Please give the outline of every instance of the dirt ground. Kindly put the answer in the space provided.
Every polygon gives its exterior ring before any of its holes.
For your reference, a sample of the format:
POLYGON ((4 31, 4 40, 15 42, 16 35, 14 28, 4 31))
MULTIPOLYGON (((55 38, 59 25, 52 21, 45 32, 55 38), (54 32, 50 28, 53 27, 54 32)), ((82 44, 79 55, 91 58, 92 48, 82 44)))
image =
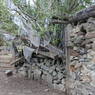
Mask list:
MULTIPOLYGON (((13 76, 9 77, 6 76, 5 73, 6 70, 12 69, 14 68, 10 68, 11 67, 7 65, 9 64, 3 63, 1 61, 0 66, 0 95, 64 95, 63 92, 62 92, 55 90, 54 90, 49 87, 48 86, 46 83, 42 82, 42 83, 36 80, 28 79, 27 79, 19 74, 14 74, 13 76), (7 68, 8 66, 9 68, 7 68)), ((4 56, 4 62, 5 62, 6 58, 4 56)), ((2 58, 3 58, 3 57, 1 57, 0 57, 1 58, 0 60, 3 60, 2 58)))
POLYGON ((38 82, 39 81, 25 79, 24 77, 20 77, 19 75, 15 75, 10 77, 7 77, 4 72, 0 72, 0 95, 63 95, 63 93, 56 90, 50 89, 46 84, 42 83, 42 84, 38 82))

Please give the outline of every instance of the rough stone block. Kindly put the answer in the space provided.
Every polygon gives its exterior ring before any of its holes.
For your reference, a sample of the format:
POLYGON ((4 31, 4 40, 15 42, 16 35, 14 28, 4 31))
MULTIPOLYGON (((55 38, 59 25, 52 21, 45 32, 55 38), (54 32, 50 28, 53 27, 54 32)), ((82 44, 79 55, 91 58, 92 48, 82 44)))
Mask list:
POLYGON ((13 75, 13 74, 12 70, 6 70, 5 73, 8 77, 13 75))
POLYGON ((60 84, 56 85, 58 84, 53 84, 54 88, 55 89, 63 91, 65 91, 65 86, 62 84, 60 84))

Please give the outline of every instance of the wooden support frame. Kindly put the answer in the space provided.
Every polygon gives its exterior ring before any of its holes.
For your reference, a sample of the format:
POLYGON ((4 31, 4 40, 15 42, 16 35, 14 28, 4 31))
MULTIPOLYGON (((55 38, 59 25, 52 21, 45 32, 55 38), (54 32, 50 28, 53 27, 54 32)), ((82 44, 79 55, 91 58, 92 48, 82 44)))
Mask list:
POLYGON ((70 34, 67 28, 67 26, 64 31, 64 39, 65 37, 64 41, 65 45, 64 47, 65 55, 66 69, 66 78, 65 89, 66 87, 65 94, 67 95, 71 95, 71 92, 69 87, 70 85, 70 68, 69 70, 70 62, 70 34))

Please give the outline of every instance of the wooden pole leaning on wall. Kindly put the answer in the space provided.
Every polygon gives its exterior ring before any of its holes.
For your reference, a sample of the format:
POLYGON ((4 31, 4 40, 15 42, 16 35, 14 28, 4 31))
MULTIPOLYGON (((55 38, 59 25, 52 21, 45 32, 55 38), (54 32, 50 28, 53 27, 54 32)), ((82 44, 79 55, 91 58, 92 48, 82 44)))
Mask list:
MULTIPOLYGON (((64 37, 65 41, 64 39, 65 46, 64 51, 65 51, 65 55, 66 69, 66 80, 65 87, 66 89, 65 94, 67 95, 71 95, 70 86, 70 68, 69 70, 70 62, 70 35, 68 27, 66 27, 64 31, 64 35, 65 33, 64 37)), ((67 26, 68 26, 68 25, 67 24, 67 26)))

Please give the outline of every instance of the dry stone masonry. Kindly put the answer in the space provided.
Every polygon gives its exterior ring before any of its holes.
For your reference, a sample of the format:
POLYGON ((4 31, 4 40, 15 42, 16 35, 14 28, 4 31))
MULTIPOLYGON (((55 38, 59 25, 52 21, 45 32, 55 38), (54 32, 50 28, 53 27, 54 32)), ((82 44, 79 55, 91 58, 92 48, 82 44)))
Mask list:
MULTIPOLYGON (((73 50, 78 54, 71 54, 70 59, 71 63, 70 61, 70 87, 72 95, 95 95, 95 62, 95 48, 94 50, 95 42, 95 32, 94 34, 95 28, 95 18, 90 18, 86 21, 88 22, 78 24, 77 26, 73 26, 69 24, 67 27, 69 28, 71 33, 70 32, 71 44, 71 50, 73 50)), ((49 62, 49 60, 45 60, 47 61, 41 62, 38 64, 33 64, 35 65, 31 68, 36 68, 33 72, 34 78, 41 79, 47 81, 48 83, 49 84, 56 89, 58 89, 64 91, 65 91, 65 79, 66 77, 65 64, 60 64, 60 62, 53 62, 57 60, 54 60, 49 62)))
MULTIPOLYGON (((68 24, 66 28, 69 30, 70 36, 70 62, 69 67, 70 73, 70 77, 69 82, 70 80, 70 85, 69 85, 72 95, 95 95, 95 56, 95 18, 89 18, 88 20, 84 22, 80 22, 76 25, 74 25, 68 24)), ((33 47, 27 45, 23 50, 25 52, 23 52, 25 60, 23 60, 23 57, 20 58, 15 62, 11 64, 17 63, 15 65, 15 67, 18 67, 18 64, 24 61, 25 64, 19 70, 19 72, 30 78, 32 78, 36 80, 41 80, 42 82, 44 81, 48 83, 50 87, 52 87, 55 89, 62 90, 60 91, 65 91, 65 87, 66 71, 66 65, 64 59, 62 60, 63 53, 62 50, 59 49, 49 44, 50 45, 45 46, 43 50, 42 50, 43 45, 41 45, 41 48, 35 50, 35 48, 31 48, 33 47), (44 52, 44 50, 46 50, 48 52, 44 52), (49 52, 47 50, 51 51, 49 52), (57 52, 54 52, 55 51, 57 52), (26 64, 27 63, 29 64, 26 64)), ((20 54, 18 54, 19 56, 20 57, 20 54)))
POLYGON ((74 27, 71 32, 72 32, 71 35, 71 40, 73 45, 73 49, 78 53, 80 54, 76 56, 71 56, 70 70, 71 76, 70 83, 71 83, 70 87, 71 89, 72 95, 95 95, 95 52, 94 48, 95 44, 95 18, 89 18, 87 21, 87 22, 80 24, 76 26, 74 26, 74 27))
POLYGON ((66 76, 65 75, 65 66, 62 65, 64 64, 60 64, 57 62, 53 62, 57 60, 52 61, 52 60, 45 59, 47 60, 44 60, 44 63, 43 60, 39 60, 41 61, 39 63, 38 60, 34 60, 36 61, 31 65, 30 65, 24 64, 26 65, 22 68, 20 68, 19 72, 22 73, 22 71, 25 76, 28 75, 28 76, 26 77, 31 78, 35 80, 40 80, 42 83, 43 81, 48 83, 48 86, 53 87, 51 88, 57 89, 63 91, 65 91, 65 80, 64 80, 66 76), (26 66, 27 65, 28 69, 26 73, 26 70, 24 70, 26 66))

